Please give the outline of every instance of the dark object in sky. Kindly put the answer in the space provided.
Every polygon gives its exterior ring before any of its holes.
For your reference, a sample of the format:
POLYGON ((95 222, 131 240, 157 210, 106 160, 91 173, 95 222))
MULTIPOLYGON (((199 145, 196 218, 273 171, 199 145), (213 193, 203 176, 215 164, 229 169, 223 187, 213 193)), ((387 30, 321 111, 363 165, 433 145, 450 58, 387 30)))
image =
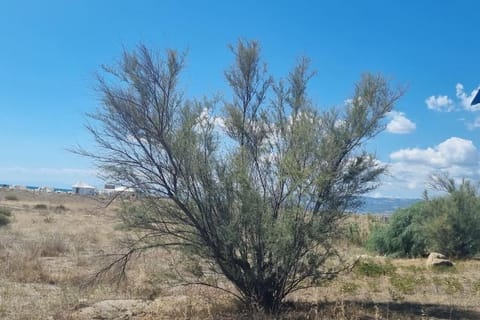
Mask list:
POLYGON ((472 106, 476 104, 480 103, 480 89, 479 89, 476 94, 476 95, 472 101, 471 104, 472 106))

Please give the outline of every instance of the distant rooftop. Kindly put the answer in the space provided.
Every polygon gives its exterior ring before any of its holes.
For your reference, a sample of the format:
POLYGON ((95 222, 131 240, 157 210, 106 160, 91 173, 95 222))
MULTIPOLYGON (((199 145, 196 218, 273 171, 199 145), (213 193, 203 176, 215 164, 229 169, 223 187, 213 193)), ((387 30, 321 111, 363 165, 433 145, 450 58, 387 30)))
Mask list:
POLYGON ((80 181, 75 184, 71 186, 73 187, 71 188, 78 188, 95 189, 95 187, 91 186, 84 182, 80 181))

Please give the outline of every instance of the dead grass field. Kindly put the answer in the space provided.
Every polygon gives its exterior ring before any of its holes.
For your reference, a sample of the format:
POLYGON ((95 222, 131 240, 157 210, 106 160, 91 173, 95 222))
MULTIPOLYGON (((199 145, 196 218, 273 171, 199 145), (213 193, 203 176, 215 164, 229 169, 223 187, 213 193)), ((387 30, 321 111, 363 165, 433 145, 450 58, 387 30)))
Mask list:
MULTIPOLYGON (((204 287, 170 287, 165 284, 171 273, 168 266, 174 263, 182 263, 174 253, 157 251, 137 260, 129 271, 127 280, 122 284, 105 282, 90 286, 84 285, 102 265, 102 256, 106 253, 117 252, 117 241, 122 235, 116 215, 119 207, 114 204, 105 209, 102 202, 85 197, 57 194, 36 194, 32 192, 0 189, 0 207, 6 207, 12 210, 12 221, 7 227, 0 227, 0 319, 139 319, 271 319, 267 315, 247 313, 228 296, 218 291, 204 287)), ((322 287, 297 292, 289 297, 282 319, 480 319, 480 261, 455 261, 454 269, 432 270, 425 268, 425 259, 399 259, 391 260, 381 257, 363 258, 353 272, 344 275, 322 287)), ((349 242, 342 245, 350 255, 355 256, 369 253, 349 242)), ((353 217, 354 221, 363 228, 368 223, 367 217, 353 217)))

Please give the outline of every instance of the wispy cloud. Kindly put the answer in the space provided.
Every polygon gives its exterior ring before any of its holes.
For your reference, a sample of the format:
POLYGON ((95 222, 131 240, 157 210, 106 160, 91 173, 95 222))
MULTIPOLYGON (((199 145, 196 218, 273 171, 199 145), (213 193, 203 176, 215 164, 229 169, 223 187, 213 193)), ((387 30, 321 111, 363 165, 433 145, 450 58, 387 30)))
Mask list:
POLYGON ((426 103, 428 108, 433 110, 440 111, 449 112, 454 110, 454 104, 452 100, 448 96, 444 95, 440 95, 436 96, 431 96, 425 100, 425 104, 426 103))
POLYGON ((459 100, 461 105, 465 110, 472 111, 476 111, 480 110, 480 104, 479 104, 472 106, 471 103, 478 89, 478 88, 472 90, 470 94, 467 94, 464 90, 464 86, 460 83, 459 82, 456 86, 456 95, 459 100))
POLYGON ((416 128, 416 124, 406 117, 404 113, 402 112, 393 111, 388 114, 388 117, 391 121, 387 124, 386 131, 391 133, 400 134, 407 134, 415 130, 416 128))
POLYGON ((448 112, 456 110, 479 111, 480 109, 480 104, 471 107, 471 103, 477 91, 480 87, 475 88, 469 93, 465 92, 464 85, 461 83, 457 83, 455 87, 455 100, 451 99, 448 95, 433 95, 427 98, 425 102, 428 108, 432 110, 439 111, 448 112))
POLYGON ((467 128, 470 130, 474 130, 478 128, 480 128, 480 117, 476 117, 473 121, 474 122, 467 122, 467 128))

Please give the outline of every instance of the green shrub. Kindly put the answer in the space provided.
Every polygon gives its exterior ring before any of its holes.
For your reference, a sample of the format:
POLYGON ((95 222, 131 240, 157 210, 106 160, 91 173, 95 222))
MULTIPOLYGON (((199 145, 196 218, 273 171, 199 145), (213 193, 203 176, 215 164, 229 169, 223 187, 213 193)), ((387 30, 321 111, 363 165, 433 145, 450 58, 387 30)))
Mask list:
POLYGON ((377 263, 371 260, 364 260, 359 262, 355 269, 357 274, 362 275, 369 277, 378 277, 386 275, 394 275, 396 267, 389 263, 383 264, 377 263))
POLYGON ((4 207, 0 207, 0 226, 4 226, 10 223, 10 221, 9 217, 11 217, 11 213, 12 214, 10 209, 4 207))
POLYGON ((464 258, 474 256, 480 252, 480 199, 477 194, 476 188, 468 181, 463 181, 458 187, 453 180, 445 177, 440 177, 441 185, 448 194, 442 197, 432 199, 428 199, 409 208, 397 210, 392 216, 388 224, 376 227, 370 235, 366 245, 368 249, 391 256, 400 257, 414 257, 421 256, 430 251, 437 251, 451 257, 464 258))
POLYGON ((55 212, 57 212, 58 213, 67 211, 69 209, 66 206, 62 205, 58 205, 54 208, 55 212))
POLYGON ((429 246, 432 250, 442 252, 448 256, 457 257, 471 257, 480 252, 480 199, 477 195, 477 189, 468 181, 464 181, 457 187, 455 186, 448 196, 441 198, 434 199, 428 202, 423 214, 425 215, 424 230, 428 237, 429 246))
POLYGON ((48 209, 47 205, 43 204, 37 204, 32 208, 39 210, 44 210, 48 209))
POLYGON ((0 215, 3 215, 9 217, 11 216, 11 210, 7 208, 3 207, 0 207, 0 215))
POLYGON ((9 217, 2 214, 0 214, 0 226, 4 226, 10 223, 10 221, 9 217))
POLYGON ((374 251, 387 255, 395 257, 413 257, 423 255, 426 251, 426 240, 422 228, 422 213, 425 203, 417 203, 409 208, 397 210, 391 217, 388 224, 376 226, 372 231, 367 241, 367 248, 374 251))

